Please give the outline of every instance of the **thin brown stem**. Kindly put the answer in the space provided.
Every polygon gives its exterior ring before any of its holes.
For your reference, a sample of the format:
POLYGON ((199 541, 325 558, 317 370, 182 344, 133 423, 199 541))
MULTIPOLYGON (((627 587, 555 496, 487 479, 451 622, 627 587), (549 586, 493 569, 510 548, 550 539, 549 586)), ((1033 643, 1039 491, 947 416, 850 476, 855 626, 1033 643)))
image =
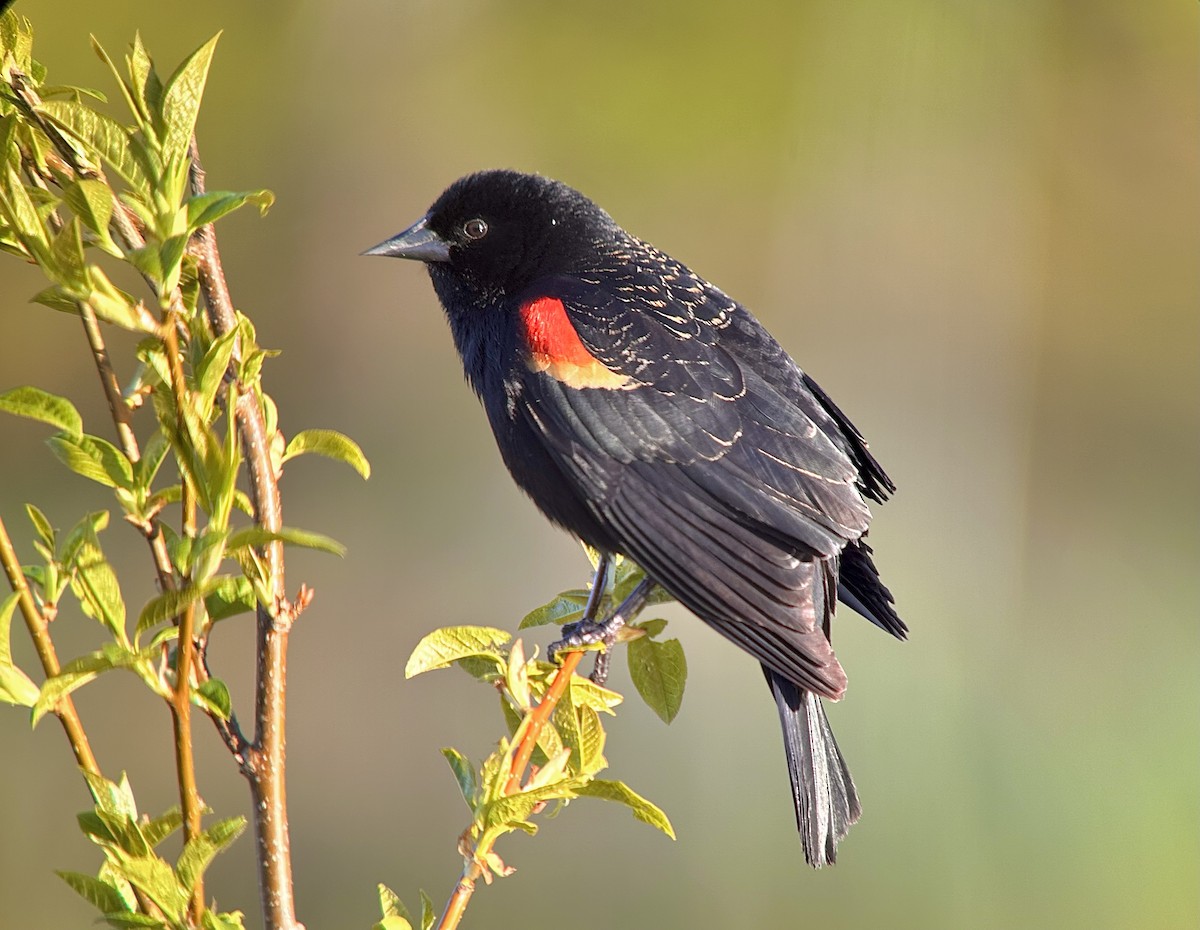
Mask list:
POLYGON ((459 924, 474 892, 476 883, 483 875, 483 868, 476 859, 472 858, 465 863, 463 873, 452 894, 438 922, 435 926, 435 930, 455 930, 459 924))
MULTIPOLYGON (((254 801, 254 817, 264 921, 268 930, 302 930, 295 915, 290 839, 286 801, 286 713, 287 649, 291 627, 303 604, 293 605, 287 601, 282 543, 274 542, 264 547, 273 603, 257 605, 255 740, 246 751, 242 770, 248 776, 254 801)), ((255 393, 236 383, 230 396, 247 464, 257 523, 275 533, 282 527, 282 507, 264 412, 255 393)), ((231 331, 239 325, 222 267, 214 230, 208 225, 197 231, 188 247, 196 262, 211 328, 218 337, 231 331)), ((193 196, 205 192, 204 174, 194 136, 190 148, 192 163, 190 181, 193 196)))
POLYGON ((519 792, 522 779, 542 730, 552 714, 582 658, 583 651, 575 651, 567 654, 540 704, 529 715, 522 740, 514 756, 508 779, 503 792, 508 795, 519 792))
MULTIPOLYGON (((0 559, 13 591, 17 593, 20 609, 45 674, 48 679, 60 673, 60 665, 45 619, 37 607, 4 524, 0 519, 0 559)), ((65 731, 78 764, 88 774, 99 775, 100 770, 71 697, 67 695, 60 700, 54 711, 65 731)))
MULTIPOLYGON (((503 791, 505 796, 519 792, 524 775, 541 732, 566 690, 583 656, 583 651, 574 651, 567 654, 540 703, 526 717, 518 731, 520 739, 515 749, 503 791)), ((465 860, 462 874, 434 930, 456 930, 475 890, 477 881, 486 875, 484 862, 492 850, 490 844, 470 848, 465 834, 461 844, 465 860)))

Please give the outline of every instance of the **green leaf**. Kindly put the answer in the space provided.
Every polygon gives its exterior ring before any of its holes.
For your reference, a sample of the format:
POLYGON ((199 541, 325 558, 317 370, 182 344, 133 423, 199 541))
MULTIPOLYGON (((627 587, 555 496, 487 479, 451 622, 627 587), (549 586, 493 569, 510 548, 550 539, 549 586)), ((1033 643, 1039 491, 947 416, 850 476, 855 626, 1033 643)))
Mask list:
POLYGON ((150 183, 142 162, 136 157, 129 130, 116 121, 84 104, 66 100, 46 100, 38 109, 60 128, 79 141, 93 154, 104 162, 135 191, 149 190, 150 183))
POLYGON ((111 238, 110 228, 114 207, 113 192, 104 182, 94 179, 82 179, 69 184, 63 191, 64 200, 79 219, 97 238, 97 244, 106 252, 116 257, 121 257, 122 253, 111 238))
POLYGON ((165 134, 162 140, 165 161, 169 163, 183 158, 186 153, 194 130, 210 64, 220 32, 182 62, 164 86, 162 93, 162 112, 165 134))
POLYGON ((476 772, 469 760, 455 749, 447 747, 441 750, 453 772, 463 797, 470 809, 474 812, 479 790, 476 772))
POLYGON ((55 546, 55 532, 50 522, 42 511, 33 504, 26 503, 26 511, 39 536, 52 550, 55 546))
POLYGON ((631 677, 636 689, 647 704, 668 725, 676 716, 681 706, 687 675, 687 666, 682 645, 677 638, 659 642, 646 636, 631 641, 628 646, 628 659, 631 677))
POLYGON ((412 930, 412 925, 410 921, 399 915, 389 915, 374 924, 372 930, 412 930))
POLYGON ((161 113, 162 97, 162 86, 151 60, 138 32, 135 37, 130 53, 126 57, 131 79, 130 86, 135 98, 140 105, 138 109, 148 121, 153 115, 161 113))
POLYGON ((623 804, 630 808, 635 818, 654 827, 673 839, 677 838, 669 820, 663 811, 651 802, 639 795, 622 782, 594 779, 585 785, 576 789, 577 795, 595 797, 623 804))
POLYGON ((406 925, 410 918, 409 913, 398 895, 387 886, 381 883, 377 887, 379 897, 381 913, 384 918, 395 917, 404 918, 406 925))
POLYGON ((179 925, 188 905, 189 893, 169 864, 153 854, 136 856, 120 849, 110 851, 111 855, 120 874, 152 900, 164 913, 167 918, 179 925))
POLYGON ((165 592, 151 599, 142 609, 137 622, 135 636, 140 636, 143 632, 180 615, 188 606, 203 598, 215 589, 217 579, 210 579, 202 583, 189 583, 182 589, 165 592))
POLYGON ((182 268, 182 262, 188 239, 188 234, 180 234, 169 237, 163 241, 159 247, 160 263, 162 270, 162 287, 164 292, 172 292, 179 284, 182 268))
POLYGON ((215 191, 191 198, 186 202, 188 231, 190 232, 212 223, 221 217, 249 203, 257 204, 261 215, 265 215, 276 199, 270 190, 258 190, 256 191, 234 192, 215 191))
POLYGON ((39 688, 25 673, 14 665, 10 649, 10 628, 12 616, 18 601, 18 594, 12 591, 0 604, 0 700, 10 704, 32 707, 39 694, 39 688))
POLYGON ((57 557, 63 569, 68 572, 73 571, 80 552, 84 544, 90 537, 95 535, 107 528, 109 521, 109 513, 105 511, 95 511, 86 515, 71 528, 63 538, 59 548, 57 557))
POLYGON ((25 185, 10 165, 4 164, 1 176, 5 196, 0 196, 0 212, 10 228, 23 245, 40 263, 45 264, 49 258, 47 234, 43 221, 25 185))
POLYGON ((175 806, 160 816, 144 822, 139 826, 147 844, 152 848, 158 845, 182 826, 183 818, 179 807, 175 806))
POLYGON ((238 330, 233 328, 215 340, 196 368, 196 380, 198 391, 197 404, 202 416, 207 418, 211 413, 213 402, 228 369, 230 360, 237 345, 238 330))
POLYGON ((586 705, 578 708, 580 727, 580 738, 578 746, 578 768, 583 775, 593 775, 607 767, 607 762, 603 754, 606 738, 606 734, 596 711, 586 705))
POLYGON ((85 434, 77 438, 60 434, 50 438, 47 442, 55 456, 72 471, 106 486, 133 489, 133 473, 131 464, 122 452, 105 439, 85 434))
POLYGON ((82 299, 90 292, 80 225, 78 217, 72 216, 62 227, 51 244, 51 261, 46 268, 47 274, 61 285, 69 295, 82 299))
POLYGON ((667 621, 663 619, 652 619, 637 622, 629 625, 631 628, 643 630, 647 636, 655 637, 661 634, 665 629, 667 625, 667 621))
POLYGON ((199 685, 194 694, 195 703, 213 712, 223 720, 228 720, 232 714, 231 696, 225 683, 218 678, 210 678, 199 685))
POLYGON ((459 626, 443 628, 435 631, 422 638, 408 659, 405 670, 406 680, 425 672, 446 667, 456 660, 469 656, 481 656, 494 657, 503 662, 501 648, 512 638, 506 631, 494 628, 478 626, 459 626))
POLYGON ((89 265, 88 272, 91 289, 86 300, 101 321, 115 325, 132 332, 143 333, 153 332, 156 328, 155 322, 143 305, 129 294, 116 287, 101 268, 95 265, 89 265))
POLYGON ((556 624, 561 625, 579 620, 583 614, 588 595, 587 591, 578 589, 560 593, 554 600, 532 611, 523 618, 519 625, 519 630, 540 625, 556 624))
POLYGON ((251 584, 244 576, 220 578, 212 591, 205 596, 205 607, 210 621, 215 622, 239 614, 255 610, 256 602, 251 584))
POLYGON ((347 552, 343 545, 329 537, 316 533, 295 528, 283 527, 277 532, 271 532, 260 526, 253 526, 238 530, 231 534, 227 543, 227 552, 232 554, 235 550, 265 545, 277 540, 285 543, 323 551, 341 557, 347 552))
POLYGON ((422 889, 420 892, 420 897, 422 908, 421 926, 422 930, 431 930, 436 919, 436 915, 432 901, 426 892, 422 889))
POLYGON ((80 315, 80 301, 72 296, 60 285, 55 284, 40 291, 31 298, 29 302, 40 304, 58 312, 68 313, 76 316, 80 315))
POLYGON ((55 873, 80 895, 104 914, 115 913, 128 913, 129 909, 123 897, 117 889, 93 876, 69 871, 56 871, 55 873))
POLYGON ((121 641, 125 639, 125 607, 116 574, 104 556, 93 524, 88 523, 83 526, 79 547, 73 553, 73 571, 70 577, 72 591, 79 600, 84 613, 101 623, 121 641))
POLYGON ((137 822, 138 814, 137 806, 126 773, 122 773, 122 777, 119 783, 112 782, 100 775, 85 772, 84 776, 88 783, 94 799, 96 811, 131 823, 137 822))
POLYGON ((19 416, 44 422, 56 427, 75 439, 82 437, 82 418, 74 406, 67 398, 52 394, 35 387, 25 386, 15 388, 0 394, 0 410, 19 416))
POLYGON ((623 695, 599 685, 587 678, 579 675, 573 675, 570 685, 571 701, 577 706, 586 706, 598 712, 615 715, 613 709, 624 701, 623 695))
POLYGON ((230 845, 244 830, 246 823, 245 818, 239 816, 218 821, 187 843, 177 862, 176 871, 181 885, 190 892, 195 886, 214 857, 230 845))
POLYGON ((370 466, 360 447, 352 440, 337 431, 324 429, 309 429, 296 434, 288 444, 282 458, 283 463, 294 457, 307 453, 315 453, 344 463, 353 468, 365 479, 370 477, 370 466))
POLYGON ((35 726, 46 713, 55 709, 61 700, 79 688, 96 678, 100 674, 114 667, 111 658, 99 651, 75 660, 63 668, 59 674, 45 680, 33 705, 31 713, 31 725, 35 726))

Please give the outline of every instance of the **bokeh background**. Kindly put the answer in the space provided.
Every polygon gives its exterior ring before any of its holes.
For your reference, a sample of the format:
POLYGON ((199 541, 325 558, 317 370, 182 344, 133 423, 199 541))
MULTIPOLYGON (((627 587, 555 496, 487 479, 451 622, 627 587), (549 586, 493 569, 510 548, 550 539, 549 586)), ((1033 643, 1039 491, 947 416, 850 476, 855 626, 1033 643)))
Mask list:
MULTIPOLYGON (((748 304, 863 428, 901 488, 871 534, 913 636, 901 645, 847 614, 835 634, 851 690, 830 713, 866 805, 836 868, 813 874, 801 862, 774 710, 756 665, 684 614, 667 611, 691 661, 683 713, 668 729, 634 698, 610 729, 610 771, 668 809, 681 838, 674 844, 606 804, 577 802, 533 839, 513 836, 499 850, 520 872, 475 896, 470 927, 605 927, 1188 928, 1200 921, 1197 684, 1200 187, 1196 3, 935 0, 621 4, 592 2, 97 3, 18 2, 37 27, 36 49, 54 79, 112 89, 87 40, 91 31, 118 55, 138 27, 164 72, 215 31, 224 28, 199 129, 210 189, 273 188, 280 200, 266 219, 241 214, 221 225, 225 265, 238 306, 253 315, 263 344, 284 350, 265 376, 289 430, 334 426, 359 439, 376 469, 366 485, 338 465, 308 458, 288 468, 285 520, 344 540, 348 559, 292 555, 289 586, 310 582, 318 596, 293 636, 289 783, 299 914, 310 929, 370 926, 378 880, 414 902, 420 886, 441 904, 459 872, 455 841, 468 819, 438 747, 485 755, 500 726, 493 696, 453 670, 405 683, 401 668, 417 638, 437 625, 477 622, 512 627, 526 610, 586 578, 583 556, 509 485, 421 268, 357 256, 413 219, 460 173, 506 165, 557 176, 588 192, 628 228, 663 247, 748 304)), ((51 873, 99 866, 68 813, 87 802, 59 729, 0 706, 0 929, 89 927, 93 912, 51 873)), ((24 302, 43 285, 34 271, 7 259, 0 270, 0 389, 29 383, 72 396, 100 431, 106 416, 76 321, 24 302)), ((173 804, 169 718, 130 677, 110 676, 81 692, 80 707, 106 771, 127 769, 145 810, 173 804)), ((108 502, 97 486, 66 474, 43 445, 43 427, 0 418, 0 512, 32 559, 22 504, 34 500, 62 527, 108 502)), ((248 793, 214 734, 200 722, 201 791, 221 814, 248 811, 248 793)), ((213 866, 210 891, 259 920, 249 837, 213 866)), ((244 708, 250 696, 251 624, 227 624, 211 657, 244 708)), ((117 524, 103 536, 135 602, 153 593, 144 544, 117 524)), ((78 618, 55 627, 64 655, 92 648, 94 632, 78 618)))

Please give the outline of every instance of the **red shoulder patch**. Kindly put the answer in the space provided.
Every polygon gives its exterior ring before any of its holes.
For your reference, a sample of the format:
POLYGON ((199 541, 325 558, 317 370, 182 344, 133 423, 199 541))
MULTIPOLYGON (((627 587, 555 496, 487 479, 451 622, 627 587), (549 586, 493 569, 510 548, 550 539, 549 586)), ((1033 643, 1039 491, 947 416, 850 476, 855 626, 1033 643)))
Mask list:
POLYGON ((571 323, 561 300, 551 297, 541 297, 523 304, 519 310, 525 338, 529 351, 529 366, 531 370, 544 372, 572 387, 618 388, 626 385, 630 378, 612 371, 589 352, 571 323))

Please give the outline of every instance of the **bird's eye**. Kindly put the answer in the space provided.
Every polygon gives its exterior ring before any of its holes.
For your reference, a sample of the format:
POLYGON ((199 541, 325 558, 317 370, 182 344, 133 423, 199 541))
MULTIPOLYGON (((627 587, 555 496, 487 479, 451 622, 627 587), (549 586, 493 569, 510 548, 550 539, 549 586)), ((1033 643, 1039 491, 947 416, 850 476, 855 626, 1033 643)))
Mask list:
POLYGON ((488 233, 488 225, 482 218, 474 218, 466 222, 463 227, 464 234, 468 239, 475 240, 481 239, 488 233))

